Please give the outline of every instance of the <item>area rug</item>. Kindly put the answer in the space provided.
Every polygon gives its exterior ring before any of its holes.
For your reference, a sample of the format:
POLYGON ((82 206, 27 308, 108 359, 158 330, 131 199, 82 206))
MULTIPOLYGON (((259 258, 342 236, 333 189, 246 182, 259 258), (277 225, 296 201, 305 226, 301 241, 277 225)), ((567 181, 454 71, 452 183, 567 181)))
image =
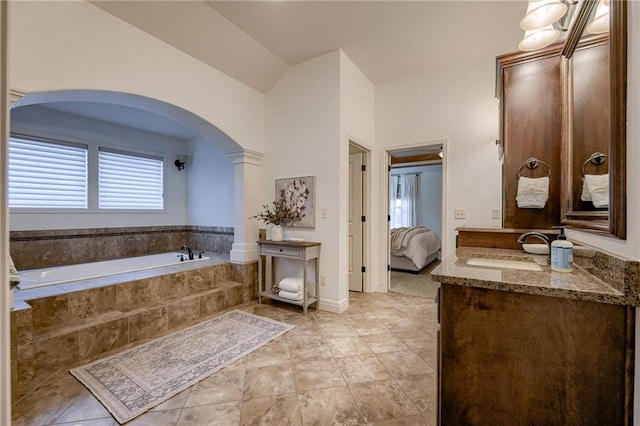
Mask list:
POLYGON ((390 287, 389 291, 391 292, 420 297, 434 299, 440 284, 430 279, 430 273, 441 261, 434 261, 420 272, 417 274, 392 270, 390 278, 390 287))
POLYGON ((225 314, 131 349, 71 370, 70 373, 86 386, 120 423, 125 423, 194 384, 208 377, 212 374, 295 327, 291 325, 237 310, 225 314))

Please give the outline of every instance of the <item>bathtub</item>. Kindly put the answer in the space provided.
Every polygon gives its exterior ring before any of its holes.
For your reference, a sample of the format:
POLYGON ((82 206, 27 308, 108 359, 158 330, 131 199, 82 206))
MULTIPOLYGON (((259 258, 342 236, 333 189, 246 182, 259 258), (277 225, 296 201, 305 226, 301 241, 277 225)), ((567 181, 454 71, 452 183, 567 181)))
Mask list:
POLYGON ((150 269, 179 264, 184 264, 208 260, 209 257, 196 258, 190 261, 186 254, 178 252, 165 253, 112 260, 38 269, 19 271, 20 281, 18 289, 22 290, 43 287, 72 282, 150 269), (184 255, 185 261, 179 260, 184 255))

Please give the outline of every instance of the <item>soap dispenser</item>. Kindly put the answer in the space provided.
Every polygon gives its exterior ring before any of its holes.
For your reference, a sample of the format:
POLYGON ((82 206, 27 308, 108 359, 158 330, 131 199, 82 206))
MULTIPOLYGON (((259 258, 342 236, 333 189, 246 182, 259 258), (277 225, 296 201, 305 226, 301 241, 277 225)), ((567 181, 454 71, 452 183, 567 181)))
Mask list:
POLYGON ((560 234, 557 239, 551 243, 551 270, 559 272, 571 272, 573 264, 573 243, 568 241, 564 232, 564 228, 560 228, 560 234))

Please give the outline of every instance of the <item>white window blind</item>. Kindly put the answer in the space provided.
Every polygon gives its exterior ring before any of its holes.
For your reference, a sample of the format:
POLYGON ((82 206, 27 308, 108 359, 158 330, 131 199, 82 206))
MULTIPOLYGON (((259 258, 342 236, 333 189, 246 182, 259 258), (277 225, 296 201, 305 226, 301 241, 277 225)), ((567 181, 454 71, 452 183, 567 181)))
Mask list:
POLYGON ((16 208, 68 208, 87 209, 87 147, 12 137, 9 140, 8 191, 9 207, 16 208))
POLYGON ((163 162, 162 158, 147 156, 108 149, 100 146, 98 163, 99 197, 99 209, 122 209, 163 210, 163 162))

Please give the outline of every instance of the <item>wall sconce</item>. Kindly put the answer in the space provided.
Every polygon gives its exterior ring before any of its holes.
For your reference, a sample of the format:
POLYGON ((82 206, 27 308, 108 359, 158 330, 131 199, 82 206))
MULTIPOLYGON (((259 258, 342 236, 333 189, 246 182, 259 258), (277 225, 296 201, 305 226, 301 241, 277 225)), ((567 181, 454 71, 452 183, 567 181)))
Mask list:
POLYGON ((184 169, 189 157, 188 155, 178 155, 177 158, 174 163, 178 170, 179 171, 184 169))

